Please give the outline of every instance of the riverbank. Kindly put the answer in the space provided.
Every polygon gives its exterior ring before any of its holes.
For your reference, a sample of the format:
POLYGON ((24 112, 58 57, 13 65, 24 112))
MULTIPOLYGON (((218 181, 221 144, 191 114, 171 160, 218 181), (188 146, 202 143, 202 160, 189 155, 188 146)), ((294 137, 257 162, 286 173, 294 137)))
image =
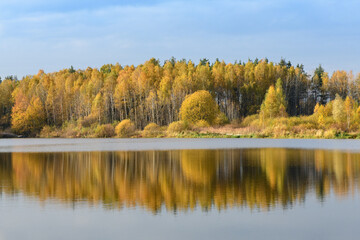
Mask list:
POLYGON ((188 134, 193 136, 205 137, 209 136, 229 138, 271 138, 275 139, 279 138, 288 139, 360 139, 360 132, 355 132, 353 131, 349 132, 343 131, 339 129, 331 129, 327 130, 321 129, 304 129, 300 131, 295 128, 284 128, 266 129, 268 128, 260 129, 255 129, 248 127, 238 128, 234 128, 230 126, 226 126, 217 128, 212 127, 201 129, 198 133, 188 134))
POLYGON ((154 123, 150 123, 142 129, 138 129, 130 120, 125 120, 111 124, 106 124, 100 125, 96 123, 90 125, 83 122, 68 122, 60 127, 50 126, 43 127, 41 131, 36 134, 32 134, 24 136, 14 134, 9 130, 5 133, 0 133, 0 138, 15 138, 24 137, 47 138, 260 138, 311 139, 360 139, 360 130, 357 118, 349 124, 336 122, 332 117, 328 117, 319 122, 318 120, 319 116, 315 114, 310 116, 290 117, 283 117, 270 119, 260 120, 259 115, 249 116, 241 121, 223 125, 211 126, 206 121, 200 121, 195 124, 188 124, 182 121, 177 121, 172 123, 168 126, 160 126, 154 123))
MULTIPOLYGON (((150 134, 142 131, 136 131, 130 138, 256 138, 279 139, 360 139, 360 132, 348 132, 337 129, 331 129, 327 130, 321 129, 304 129, 300 131, 296 128, 260 128, 258 129, 250 127, 240 127, 229 124, 224 126, 195 128, 182 131, 169 133, 165 127, 160 128, 150 134)), ((89 129, 84 129, 80 131, 74 130, 70 131, 62 129, 51 129, 45 133, 43 132, 35 136, 28 136, 35 138, 86 138, 84 139, 93 138, 120 138, 117 136, 98 136, 90 131, 89 129)), ((0 133, 0 138, 27 138, 24 136, 18 135, 11 133, 0 133)))
POLYGON ((3 138, 22 138, 22 136, 20 135, 18 135, 11 133, 0 132, 0 139, 3 138))

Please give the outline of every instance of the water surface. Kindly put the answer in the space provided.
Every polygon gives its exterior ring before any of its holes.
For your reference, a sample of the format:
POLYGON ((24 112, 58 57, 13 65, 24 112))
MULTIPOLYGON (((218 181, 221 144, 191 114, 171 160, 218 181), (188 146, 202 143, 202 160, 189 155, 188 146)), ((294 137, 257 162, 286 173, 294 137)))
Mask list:
POLYGON ((206 149, 219 149, 272 148, 314 149, 344 150, 360 152, 360 140, 328 139, 242 139, 230 138, 190 139, 182 139, 178 138, 174 139, 169 138, 163 139, 159 138, 155 139, 143 138, 145 139, 63 139, 59 138, 51 139, 37 139, 0 139, 0 152, 48 152, 99 151, 128 151, 157 150, 206 149))
POLYGON ((292 148, 297 140, 283 141, 265 142, 261 141, 251 149, 245 144, 254 144, 257 140, 229 139, 226 147, 216 148, 216 143, 225 144, 218 140, 202 140, 190 140, 192 147, 185 141, 170 140, 168 145, 162 140, 114 140, 91 140, 67 142, 63 140, 32 142, 26 141, 0 142, 0 215, 0 239, 217 239, 358 239, 360 218, 360 154, 357 150, 358 141, 335 141, 338 147, 328 148, 332 141, 300 141, 302 148, 292 148), (110 151, 74 151, 78 149, 96 145, 100 148, 115 148, 110 151), (138 149, 129 151, 116 148, 121 142, 138 149), (150 146, 162 143, 163 150, 149 150, 150 146), (105 146, 107 141, 114 146, 105 146), (316 144, 320 148, 308 147, 316 144), (243 147, 233 148, 241 143, 243 147))

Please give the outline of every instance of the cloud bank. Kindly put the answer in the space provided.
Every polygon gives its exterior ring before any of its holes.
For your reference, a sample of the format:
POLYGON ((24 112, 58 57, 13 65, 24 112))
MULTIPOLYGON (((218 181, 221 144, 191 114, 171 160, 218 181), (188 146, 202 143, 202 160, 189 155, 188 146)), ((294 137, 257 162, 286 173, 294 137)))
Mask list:
POLYGON ((282 56, 294 63, 303 63, 309 73, 321 63, 329 73, 336 69, 354 70, 359 73, 360 35, 360 18, 356 11, 360 6, 357 1, 348 1, 344 2, 315 0, 295 1, 274 0, 236 1, 231 0, 219 1, 145 1, 83 1, 55 0, 50 3, 42 0, 3 0, 0 4, 0 8, 4 10, 0 17, 0 76, 34 74, 41 68, 47 72, 56 71, 72 65, 76 68, 97 67, 107 63, 133 64, 137 65, 152 57, 164 60, 171 57, 191 59, 196 62, 204 57, 214 60, 218 58, 228 61, 243 60, 268 57, 271 61, 279 61, 282 56))

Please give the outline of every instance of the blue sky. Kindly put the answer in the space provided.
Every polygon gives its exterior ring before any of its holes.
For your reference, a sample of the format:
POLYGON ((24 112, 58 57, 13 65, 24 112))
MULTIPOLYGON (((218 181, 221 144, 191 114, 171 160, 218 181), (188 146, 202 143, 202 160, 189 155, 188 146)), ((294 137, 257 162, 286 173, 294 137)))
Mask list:
POLYGON ((162 61, 171 57, 191 59, 196 62, 201 58, 208 58, 213 61, 217 58, 230 62, 265 57, 277 62, 283 57, 295 63, 303 63, 310 74, 321 63, 329 73, 337 69, 352 70, 360 73, 360 13, 360 1, 350 0, 339 1, 325 0, 301 0, 297 1, 285 0, 224 0, 220 1, 190 0, 147 1, 107 0, 0 0, 0 76, 35 74, 40 69, 51 72, 72 66, 76 68, 97 67, 107 63, 140 64, 152 57, 158 58, 162 61))

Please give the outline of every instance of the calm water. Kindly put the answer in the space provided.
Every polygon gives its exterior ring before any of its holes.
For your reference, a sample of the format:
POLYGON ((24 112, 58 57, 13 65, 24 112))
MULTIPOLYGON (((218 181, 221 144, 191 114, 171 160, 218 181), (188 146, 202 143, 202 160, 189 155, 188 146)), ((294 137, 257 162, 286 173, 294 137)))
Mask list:
POLYGON ((360 150, 358 141, 294 140, 247 140, 242 139, 214 140, 143 140, 0 140, 0 240, 13 239, 220 239, 357 239, 360 234, 360 150))

